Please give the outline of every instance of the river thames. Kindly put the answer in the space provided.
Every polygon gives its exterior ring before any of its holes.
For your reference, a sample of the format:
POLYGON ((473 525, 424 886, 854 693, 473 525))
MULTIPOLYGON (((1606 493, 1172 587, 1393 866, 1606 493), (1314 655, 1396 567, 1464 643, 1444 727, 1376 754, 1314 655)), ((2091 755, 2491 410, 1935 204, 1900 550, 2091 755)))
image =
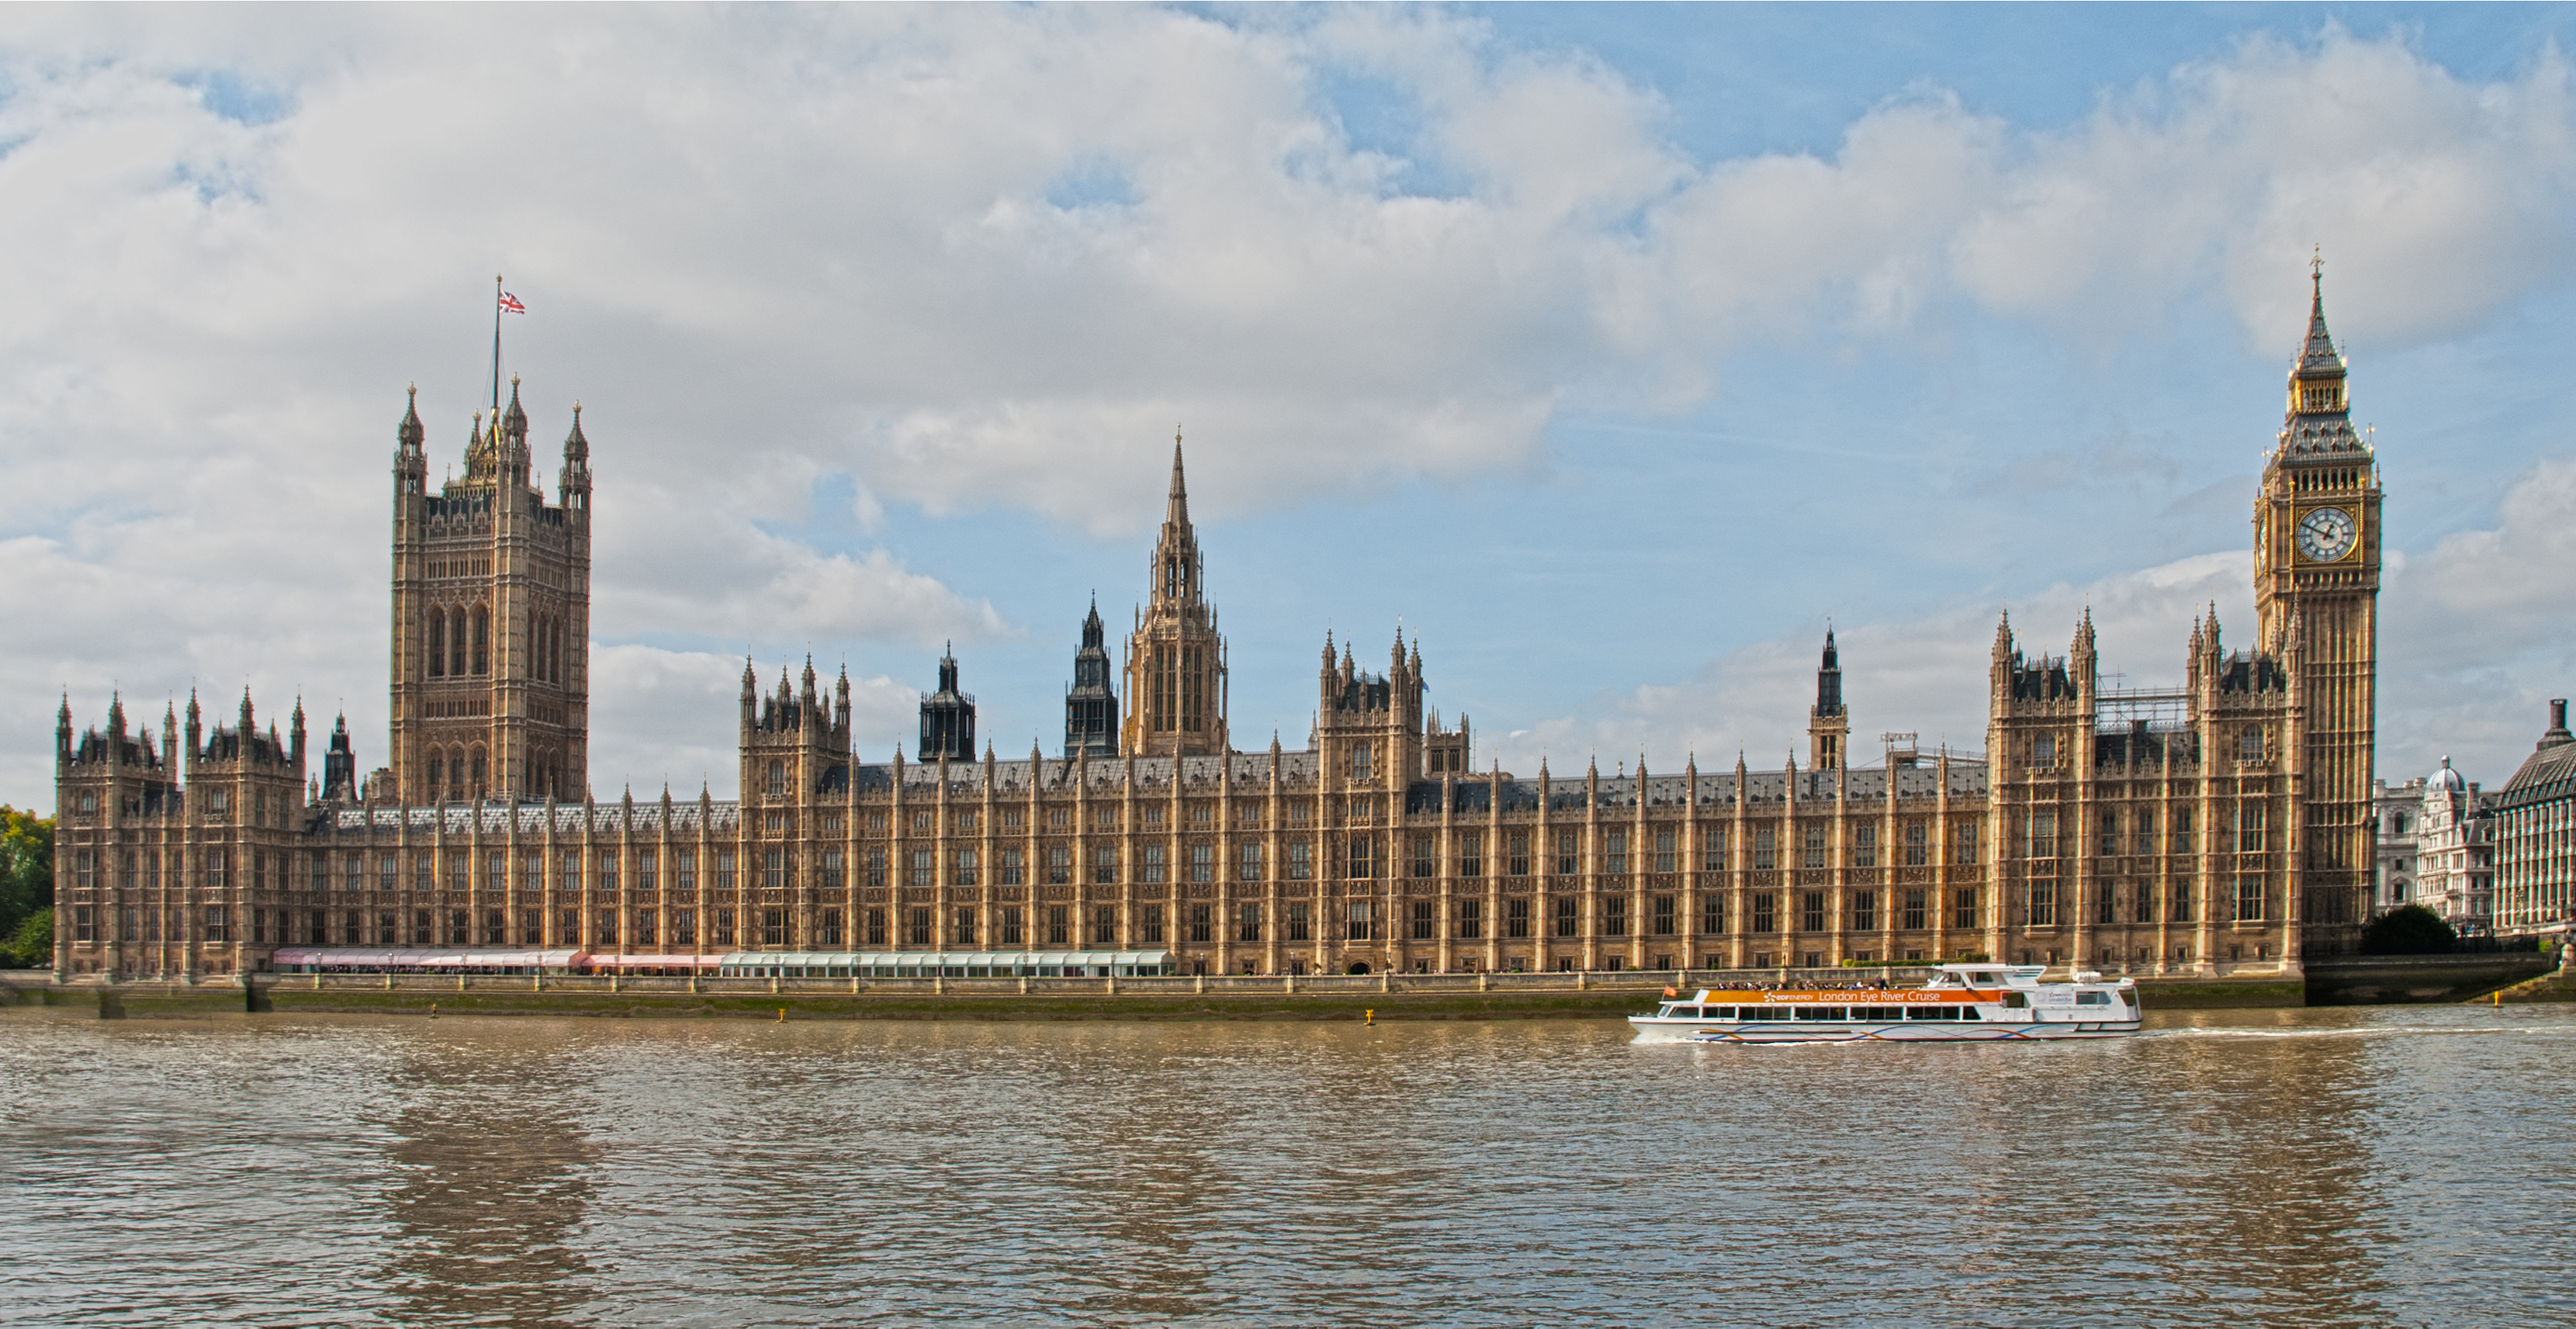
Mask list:
POLYGON ((2163 1013, 2136 1039, 2060 1045, 1636 1047, 1614 1021, 1362 1025, 793 1023, 346 1017, 104 1022, 30 1010, 0 1016, 3 1318, 52 1324, 1474 1324, 2381 1325, 2575 1321, 2576 1130, 2566 1105, 2576 1008, 2415 1008, 2163 1013))

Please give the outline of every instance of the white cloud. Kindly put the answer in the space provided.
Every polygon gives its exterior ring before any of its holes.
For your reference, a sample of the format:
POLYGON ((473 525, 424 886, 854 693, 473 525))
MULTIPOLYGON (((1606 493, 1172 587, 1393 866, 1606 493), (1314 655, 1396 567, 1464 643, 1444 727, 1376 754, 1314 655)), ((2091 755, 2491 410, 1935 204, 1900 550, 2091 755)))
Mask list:
POLYGON ((2576 566, 2576 459, 2544 463, 2518 481, 2500 503, 2495 528, 2453 533, 2420 556, 2391 563, 2382 594, 2381 775, 2394 781, 2427 773, 2446 755, 2470 778, 2499 789, 2528 754, 2547 723, 2546 699, 2576 695, 2576 584, 2567 573, 2576 566))
MULTIPOLYGON (((2576 459, 2546 462, 2515 484, 2500 505, 2496 527, 2449 534, 2424 555, 2388 557, 2380 603, 2379 775, 2395 783, 2430 771, 2447 755, 2471 778, 2500 789, 2546 726, 2546 699, 2576 694, 2576 583, 2564 571, 2576 567, 2576 459)), ((1792 754, 1804 763, 1821 624, 1742 648, 1703 667, 1692 679, 1596 697, 1579 710, 1543 721, 1492 745, 1507 770, 1534 771, 1543 752, 1559 771, 1577 770, 1594 753, 1605 763, 1645 754, 1651 766, 1671 769, 1694 752, 1703 764, 1730 765, 1740 748, 1755 765, 1775 767, 1792 754)), ((2181 682, 2193 615, 2215 606, 2229 650, 2254 645, 2250 553, 2230 551, 2197 556, 2075 587, 2061 584, 2009 606, 2018 647, 2027 654, 2065 654, 2079 614, 2090 610, 2106 686, 2173 687, 2181 682)), ((1837 625, 1854 760, 1866 762, 1884 731, 1918 731, 1922 742, 1982 751, 1987 714, 1986 682, 1998 608, 1965 606, 1910 620, 1837 625)))
POLYGON ((2394 41, 2360 41, 2332 32, 2311 48, 2263 37, 2107 104, 2075 131, 2038 140, 2028 163, 2010 172, 2005 196, 1982 207, 1954 242, 1964 286, 1997 308, 2042 311, 2054 318, 2129 319, 2204 281, 2218 285, 2258 344, 2299 323, 2305 300, 2283 271, 2321 244, 2334 272, 2338 318, 2382 342, 2410 341, 2461 329, 2566 269, 2572 239, 2567 202, 2576 178, 2567 64, 2551 50, 2515 81, 2468 85, 2394 41))
MULTIPOLYGON (((631 785, 638 798, 657 797, 666 782, 678 797, 695 797, 703 787, 719 798, 733 797, 738 782, 740 693, 744 660, 703 652, 673 651, 640 644, 600 648, 592 659, 592 792, 600 799, 615 799, 631 785)), ((887 760, 897 742, 909 749, 919 693, 888 676, 861 676, 850 679, 853 739, 868 760, 887 760)), ((756 688, 762 697, 775 694, 783 668, 794 686, 800 686, 803 661, 755 660, 756 688)), ((836 684, 832 661, 815 661, 819 688, 828 695, 836 684)))
MULTIPOLYGON (((1865 341, 1921 332, 1953 304, 2119 332, 2215 290, 2262 340, 2296 325, 2296 263, 2320 240, 2337 266, 2337 328, 2380 344, 2443 334, 2565 273, 2576 158, 2564 63, 2553 54, 2496 83, 2465 83, 2395 41, 2257 42, 2113 98, 2078 126, 2035 134, 1931 93, 1892 101, 1855 121, 1836 154, 1691 162, 1665 139, 1662 98, 1589 57, 1502 52, 1474 22, 1358 11, 1230 24, 1171 9, 858 7, 820 10, 33 10, 0 42, 0 473, 25 611, 50 620, 0 658, 0 747, 40 752, 56 683, 250 677, 273 708, 297 685, 348 697, 357 724, 380 733, 383 474, 402 383, 419 380, 435 457, 455 457, 485 380, 482 274, 505 270, 533 312, 508 330, 542 439, 584 398, 601 482, 596 635, 609 651, 1012 634, 999 612, 861 539, 890 502, 949 512, 1008 506, 1101 531, 1149 523, 1172 422, 1223 463, 1194 468, 1194 495, 1211 514, 1530 464, 1563 402, 1645 411, 1697 401, 1729 348, 1808 335, 1865 341), (1323 91, 1330 73, 1357 69, 1419 103, 1423 171, 1353 141, 1323 91), (832 481, 848 480, 858 535, 796 535, 832 481), (1407 192, 1426 173, 1459 187, 1407 192)), ((27 798, 43 777, 22 763, 0 779, 27 798)))
MULTIPOLYGON (((2231 650, 2252 643, 2251 554, 2208 553, 2079 586, 2059 584, 2007 606, 1962 606, 1903 621, 1834 624, 1855 763, 1870 762, 1884 732, 1913 732, 1928 750, 1945 743, 1955 752, 1982 753, 1988 716, 1987 681, 1998 618, 2008 607, 2017 649, 2027 656, 2066 654, 2082 614, 2093 617, 2104 686, 2179 687, 2193 617, 2215 606, 2231 650)), ((1688 681, 1595 698, 1584 710, 1548 720, 1497 745, 1506 769, 1533 772, 1542 750, 1557 771, 1579 771, 1587 759, 1634 761, 1641 751, 1652 769, 1676 769, 1692 755, 1704 766, 1731 767, 1739 751, 1756 767, 1778 768, 1789 757, 1807 763, 1806 729, 1825 626, 1821 621, 1798 632, 1757 642, 1710 663, 1688 681)))

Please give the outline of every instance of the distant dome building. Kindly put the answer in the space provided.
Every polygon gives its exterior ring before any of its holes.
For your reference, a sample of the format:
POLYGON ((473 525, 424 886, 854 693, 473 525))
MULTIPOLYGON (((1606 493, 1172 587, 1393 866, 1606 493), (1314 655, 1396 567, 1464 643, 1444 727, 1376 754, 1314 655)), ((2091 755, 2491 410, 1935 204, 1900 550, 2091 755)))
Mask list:
POLYGON ((2418 840, 2415 902, 2442 916, 2464 935, 2489 933, 2495 925, 2495 855, 2493 815, 2477 784, 2466 780, 2444 757, 2442 767, 2426 778, 2418 840))

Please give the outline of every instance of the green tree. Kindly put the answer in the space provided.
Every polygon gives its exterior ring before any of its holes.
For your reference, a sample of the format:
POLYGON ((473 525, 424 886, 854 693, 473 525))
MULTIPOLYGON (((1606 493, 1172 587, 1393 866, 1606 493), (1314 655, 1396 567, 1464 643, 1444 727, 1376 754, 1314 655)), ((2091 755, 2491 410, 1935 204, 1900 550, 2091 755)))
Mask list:
POLYGON ((39 908, 27 916, 0 947, 6 954, 0 963, 20 968, 50 969, 54 963, 54 911, 51 907, 39 908))
POLYGON ((53 873, 54 821, 0 803, 0 937, 12 937, 32 914, 53 904, 53 873))
POLYGON ((2457 935, 2450 923, 2423 906, 2408 904, 2381 916, 2366 927, 2362 940, 2362 953, 2376 955, 2410 955, 2447 953, 2452 950, 2457 935))

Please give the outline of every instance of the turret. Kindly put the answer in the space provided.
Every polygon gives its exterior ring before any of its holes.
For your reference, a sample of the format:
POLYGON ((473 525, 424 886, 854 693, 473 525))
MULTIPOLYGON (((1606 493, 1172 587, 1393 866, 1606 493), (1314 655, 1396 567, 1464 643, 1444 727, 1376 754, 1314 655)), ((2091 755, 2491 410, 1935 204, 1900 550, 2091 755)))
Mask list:
POLYGON ((337 716, 325 757, 321 796, 324 801, 350 802, 357 800, 358 792, 355 760, 344 714, 337 716))
POLYGON ((1081 628, 1081 644, 1075 657, 1073 681, 1066 694, 1065 756, 1072 759, 1078 752, 1105 758, 1118 755, 1120 730, 1118 698, 1111 685, 1109 656, 1105 646, 1105 626, 1097 611, 1096 597, 1081 628))
POLYGON ((965 761, 974 759, 975 703, 973 697, 959 690, 960 670, 951 649, 945 650, 938 669, 938 692, 921 694, 919 759, 925 762, 947 759, 965 761))
POLYGON ((1817 675, 1816 701, 1811 710, 1809 730, 1811 769, 1826 770, 1842 767, 1847 761, 1848 718, 1844 708, 1837 648, 1833 632, 1829 625, 1817 675))
POLYGON ((398 511, 407 511, 404 504, 416 504, 426 490, 425 429, 416 410, 417 389, 415 385, 407 388, 406 412, 397 425, 397 449, 394 461, 395 489, 398 511))
MULTIPOLYGON (((496 457, 498 472, 510 492, 515 493, 529 484, 531 466, 530 451, 527 444, 528 418, 520 402, 518 375, 511 376, 510 399, 501 419, 496 457)), ((516 511, 515 504, 503 508, 504 513, 516 511)))
POLYGON ((576 401, 573 406, 573 422, 564 443, 562 469, 559 477, 560 503, 569 520, 586 520, 592 479, 588 461, 588 447, 582 424, 582 405, 576 401))

